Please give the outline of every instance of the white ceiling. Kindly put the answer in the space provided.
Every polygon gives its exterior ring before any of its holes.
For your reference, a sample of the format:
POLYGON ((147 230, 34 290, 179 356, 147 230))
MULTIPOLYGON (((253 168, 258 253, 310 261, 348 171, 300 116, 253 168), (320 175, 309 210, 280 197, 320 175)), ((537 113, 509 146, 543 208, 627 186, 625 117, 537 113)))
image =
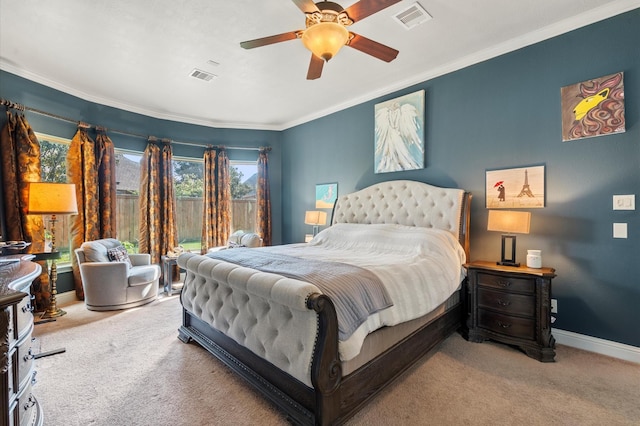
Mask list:
MULTIPOLYGON (((304 28, 304 14, 289 0, 0 0, 0 68, 7 71, 90 101, 158 118, 216 127, 282 130, 345 108, 638 7, 640 0, 418 0, 434 18, 410 30, 405 29, 391 17, 413 4, 414 0, 404 0, 351 26, 350 30, 401 51, 396 60, 389 64, 350 48, 344 48, 324 68, 322 78, 312 81, 305 80, 310 54, 297 39, 249 50, 240 48, 239 42, 304 28), (207 82, 189 76, 194 67, 215 74, 219 77, 207 82)), ((345 9, 356 1, 337 0, 345 9)))

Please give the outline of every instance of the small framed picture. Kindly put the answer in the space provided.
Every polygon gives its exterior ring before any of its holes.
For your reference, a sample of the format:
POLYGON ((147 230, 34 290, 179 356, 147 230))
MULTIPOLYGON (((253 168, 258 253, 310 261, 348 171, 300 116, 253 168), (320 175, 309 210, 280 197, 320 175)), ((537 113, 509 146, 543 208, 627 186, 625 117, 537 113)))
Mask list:
POLYGON ((545 166, 532 166, 526 167, 486 171, 486 208, 490 209, 511 208, 545 208, 545 166))
POLYGON ((337 198, 337 191, 338 183, 328 183, 324 184, 316 184, 315 208, 322 208, 331 209, 334 205, 337 198))

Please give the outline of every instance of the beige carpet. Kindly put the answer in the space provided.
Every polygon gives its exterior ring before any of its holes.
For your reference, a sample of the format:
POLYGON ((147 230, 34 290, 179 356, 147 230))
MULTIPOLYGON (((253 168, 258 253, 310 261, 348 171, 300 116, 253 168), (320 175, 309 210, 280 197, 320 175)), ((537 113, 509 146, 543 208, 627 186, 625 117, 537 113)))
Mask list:
MULTIPOLYGON (((173 295, 137 309, 104 313, 87 311, 81 302, 63 307, 69 313, 55 322, 35 325, 35 350, 45 352, 64 347, 66 352, 37 360, 37 382, 34 392, 43 407, 46 426, 95 425, 287 425, 286 418, 212 356, 196 344, 184 344, 176 338, 181 316, 178 297, 173 295)), ((557 363, 543 364, 529 358, 517 350, 495 343, 473 344, 454 333, 431 358, 424 360, 384 391, 350 421, 350 425, 640 425, 640 365, 621 361, 562 346, 557 347, 557 363)))

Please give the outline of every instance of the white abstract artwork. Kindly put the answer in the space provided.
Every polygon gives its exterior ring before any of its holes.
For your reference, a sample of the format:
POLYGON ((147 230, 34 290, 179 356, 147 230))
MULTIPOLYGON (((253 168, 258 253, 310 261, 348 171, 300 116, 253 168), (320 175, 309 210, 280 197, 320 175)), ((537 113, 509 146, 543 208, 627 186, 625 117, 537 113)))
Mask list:
POLYGON ((424 168, 425 157, 424 152, 424 105, 425 91, 423 90, 380 103, 375 105, 375 144, 374 167, 375 173, 382 173, 398 171, 420 169, 424 168))

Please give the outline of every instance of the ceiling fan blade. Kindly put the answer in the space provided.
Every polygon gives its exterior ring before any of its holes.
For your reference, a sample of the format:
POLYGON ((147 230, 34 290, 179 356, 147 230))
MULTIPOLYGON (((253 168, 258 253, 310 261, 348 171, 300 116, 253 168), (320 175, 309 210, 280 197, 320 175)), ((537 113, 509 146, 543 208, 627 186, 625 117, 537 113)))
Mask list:
POLYGON ((402 0, 360 0, 360 1, 347 8, 345 11, 350 18, 355 22, 359 21, 388 7, 401 1, 402 0))
POLYGON ((297 7, 304 13, 308 13, 319 12, 319 10, 315 3, 311 0, 292 0, 297 7))
POLYGON ((393 61, 399 53, 399 51, 365 37, 351 33, 355 36, 349 41, 347 45, 353 48, 387 62, 393 61))
POLYGON ((290 32, 271 36, 252 40, 246 41, 240 43, 241 47, 246 49, 250 49, 263 46, 285 41, 297 38, 297 33, 299 32, 293 31, 295 32, 290 32))
POLYGON ((321 76, 323 67, 325 61, 323 59, 319 58, 312 53, 310 63, 307 75, 307 80, 313 80, 318 78, 321 76))

